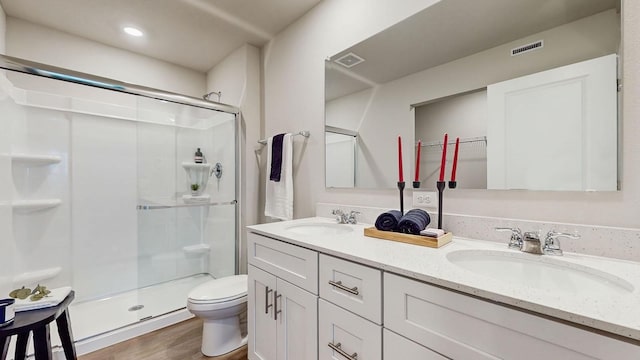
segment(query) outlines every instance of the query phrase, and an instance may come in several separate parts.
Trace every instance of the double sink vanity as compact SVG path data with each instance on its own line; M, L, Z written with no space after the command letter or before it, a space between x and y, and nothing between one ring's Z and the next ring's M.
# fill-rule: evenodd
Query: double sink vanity
M249 299L249 359L360 359L640 359L640 265L634 262L565 252L563 256L535 255L508 248L508 238L502 243L455 237L450 244L437 249L371 238L363 236L364 224L337 224L335 220L317 217L248 227Z

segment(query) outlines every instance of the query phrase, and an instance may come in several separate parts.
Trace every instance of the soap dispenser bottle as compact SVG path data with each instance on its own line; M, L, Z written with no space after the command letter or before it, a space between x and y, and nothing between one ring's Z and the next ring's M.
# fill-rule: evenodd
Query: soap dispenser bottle
M204 163L203 162L203 155L200 149L201 148L197 148L197 150L195 153L194 158L194 162L198 164Z

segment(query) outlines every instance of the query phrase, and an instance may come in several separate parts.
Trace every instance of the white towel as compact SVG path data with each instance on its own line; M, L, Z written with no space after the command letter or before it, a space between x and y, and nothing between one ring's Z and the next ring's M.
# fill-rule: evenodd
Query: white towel
M15 312L19 312L39 309L57 306L59 304L68 296L72 289L71 287L60 287L62 288L51 289L51 293L45 297L40 300L36 301L32 301L28 298L24 299L25 300L16 299L15 306Z
M271 181L269 175L271 167L272 153L272 147L273 137L268 137L267 142L266 186L265 216L283 220L293 220L293 159L292 152L293 154L292 134L287 133L283 136L281 177L279 182Z

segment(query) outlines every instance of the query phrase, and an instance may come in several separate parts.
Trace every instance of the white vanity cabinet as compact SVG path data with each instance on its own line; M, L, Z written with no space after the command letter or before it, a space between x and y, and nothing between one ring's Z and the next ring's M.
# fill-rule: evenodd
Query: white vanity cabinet
M317 323L318 317L317 276L318 256L317 252L305 249L253 234L249 234L248 239L249 258L248 317L249 341L249 360L280 360L317 359Z
M352 258L351 252L335 250L325 243L321 246L318 241L295 240L295 245L250 232L248 238L249 278L249 360L287 359L376 360L513 359L524 360L552 359L575 360L597 359L640 360L640 348L637 341L614 337L570 323L462 293L391 271L383 260L358 262L341 258Z

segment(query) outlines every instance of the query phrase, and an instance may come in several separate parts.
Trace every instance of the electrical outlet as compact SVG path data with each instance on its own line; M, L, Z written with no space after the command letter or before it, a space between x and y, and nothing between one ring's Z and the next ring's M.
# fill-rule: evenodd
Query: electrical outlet
M413 207L424 208L432 208L437 209L437 192L427 191L413 190Z

